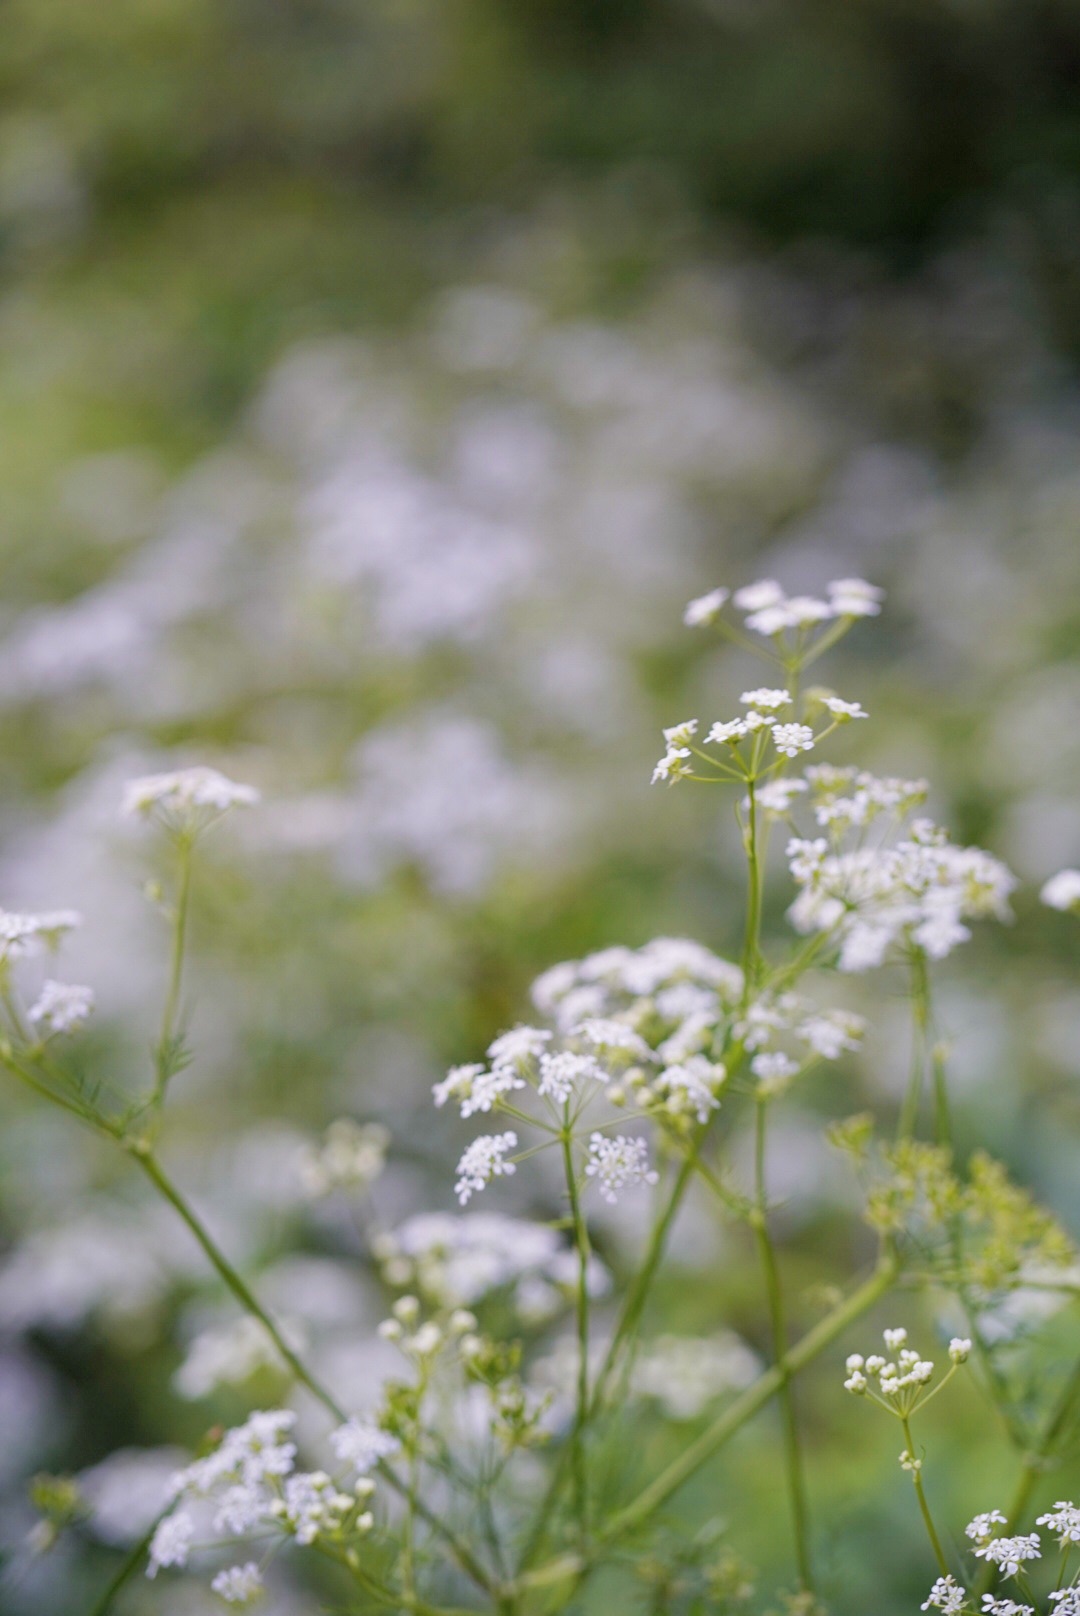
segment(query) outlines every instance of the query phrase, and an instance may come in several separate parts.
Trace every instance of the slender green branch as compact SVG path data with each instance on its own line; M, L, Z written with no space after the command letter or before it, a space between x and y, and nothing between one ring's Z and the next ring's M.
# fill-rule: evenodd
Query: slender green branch
M89 1616L107 1616L117 1596L131 1579L140 1569L148 1553L159 1523L172 1508L171 1502L154 1520L149 1527L130 1550L112 1578L90 1610Z
M590 1251L587 1227L582 1213L573 1157L571 1135L568 1126L562 1140L564 1165L578 1262L578 1273L575 1302L578 1359L576 1409L570 1444L576 1518L579 1538L584 1548L588 1541L588 1484L585 1445L585 1431L590 1412L589 1371L589 1321L588 1266Z
M925 956L916 948L911 956L911 996L913 1023L913 1039L911 1071L899 1118L898 1135L899 1139L909 1139L914 1136L925 1074L928 1049L929 1007L929 987Z
M716 1420L629 1503L612 1517L601 1536L607 1543L636 1529L729 1441L780 1390L785 1373L792 1377L813 1361L892 1287L898 1271L897 1259L891 1251L885 1252L872 1275L854 1292L808 1332L785 1354L782 1364L773 1365L756 1382L732 1402Z
M912 1467L911 1474L920 1511L941 1575L947 1577L949 1574L949 1567L929 1507L922 1481L919 1462L916 1456L909 1420L905 1415L901 1419L907 1453Z
M158 1109L163 1103L168 1084L176 1069L176 1048L190 905L193 864L193 845L189 836L177 838L178 866L177 895L173 921L173 936L169 979L155 1059L156 1073L151 1105Z
M802 1588L812 1592L814 1586L809 1547L808 1514L803 1457L787 1353L786 1329L782 1289L775 1247L769 1230L765 1159L768 1100L759 1094L756 1100L755 1131L755 1204L752 1222L760 1256L767 1295L775 1364L781 1373L778 1393L784 1434L785 1464L797 1568Z

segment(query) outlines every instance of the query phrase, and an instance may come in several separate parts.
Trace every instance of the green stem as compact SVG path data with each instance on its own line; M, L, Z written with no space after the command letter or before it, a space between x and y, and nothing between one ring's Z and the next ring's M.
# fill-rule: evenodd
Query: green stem
M1080 1398L1080 1359L1074 1366L1038 1439L1023 1460L1014 1493L1007 1512L1007 1523L1001 1530L1002 1535L1010 1534L1024 1515L1035 1487L1055 1446L1063 1434ZM994 1567L987 1562L976 1583L975 1594L980 1597L988 1590L994 1574Z
M578 1274L575 1303L578 1359L576 1412L571 1438L571 1463L578 1534L583 1547L588 1542L588 1489L585 1447L585 1429L590 1415L589 1370L588 1360L589 1334L588 1263L590 1250L588 1232L582 1213L574 1165L570 1132L567 1127L562 1140L564 1165L578 1259Z
M781 1364L774 1365L729 1405L722 1414L633 1500L613 1516L601 1536L606 1543L637 1528L710 1459L781 1389L785 1374L791 1378L813 1361L892 1287L898 1271L897 1259L887 1251L868 1280L813 1327L785 1354Z
M161 1028L156 1053L156 1077L151 1103L156 1108L163 1103L168 1083L175 1069L175 1044L180 1006L190 903L193 862L192 842L185 837L178 841L178 880L169 981L163 1011Z
M693 1154L681 1167L663 1211L653 1228L645 1257L624 1302L614 1334L594 1384L588 1418L595 1418L601 1410L623 1353L633 1339L643 1314L649 1291L661 1261L670 1229L684 1198L693 1174L698 1151L695 1146ZM568 1463L569 1449L564 1447L538 1511L519 1563L519 1578L534 1561L543 1545L549 1522L562 1488Z
M151 1150L143 1143L130 1143L127 1150L158 1191L174 1209L193 1235L215 1270L243 1309L263 1325L280 1356L300 1384L304 1385L337 1422L345 1423L347 1416L330 1391L317 1380L285 1340L276 1324L240 1275L226 1257L180 1191L167 1176ZM414 1511L444 1542L463 1571L480 1587L490 1593L494 1581L468 1547L417 1497ZM408 1498L408 1486L384 1460L376 1468L377 1474L402 1496Z
M92 1607L88 1616L105 1616L111 1610L116 1597L141 1567L148 1553L155 1533L160 1522L172 1509L172 1503L157 1516L150 1526L130 1550L115 1574Z
M742 963L745 982L745 995L747 999L760 974L760 936L762 909L762 884L758 845L757 807L755 783L751 780L748 784L748 811L744 840L748 864L748 894L746 924Z
M911 958L911 997L913 1021L913 1043L911 1072L899 1119L898 1138L904 1140L912 1138L915 1132L926 1066L929 1019L929 988L925 956L917 949Z
M901 1419L907 1452L914 1467L911 1472L915 1491L923 1521L941 1574L946 1578L950 1574L948 1564L930 1512L917 1462L909 1420L905 1415Z
M784 1434L785 1464L797 1569L804 1590L813 1592L813 1578L809 1548L808 1516L803 1459L790 1370L788 1366L786 1331L782 1290L775 1248L768 1226L768 1210L765 1169L765 1153L768 1100L759 1095L756 1100L755 1137L755 1205L752 1222L761 1260L767 1295L775 1364L780 1372L779 1399Z

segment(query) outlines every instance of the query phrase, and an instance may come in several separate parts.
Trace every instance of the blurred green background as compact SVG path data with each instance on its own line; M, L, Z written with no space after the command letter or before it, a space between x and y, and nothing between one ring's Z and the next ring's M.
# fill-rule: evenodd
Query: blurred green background
M874 715L848 754L881 771L928 774L939 816L1007 859L1022 878L1015 927L979 938L942 970L940 1021L954 1039L963 1149L983 1140L1079 1232L1080 982L1074 926L1037 908L1033 886L1080 855L1080 393L1080 7L1063 0L106 0L6 0L0 31L0 898L8 908L76 905L86 916L67 974L95 985L101 1009L81 1053L92 1070L135 1089L145 1083L167 941L140 889L156 856L116 815L122 781L149 768L206 760L262 787L267 803L216 841L198 882L192 1069L179 1081L169 1160L277 1306L298 1313L349 1393L371 1379L372 1332L385 1304L347 1227L305 1202L290 1164L334 1115L383 1118L399 1137L382 1216L446 1204L462 1131L428 1109L428 1084L523 1015L528 980L552 961L666 932L735 951L742 921L738 848L711 793L649 791L661 723L726 714L750 667L679 624L687 597L766 574L808 591L853 572L889 588L885 618L857 629L826 673ZM115 1566L124 1532L76 1534L28 1566L26 1479L37 1470L88 1470L116 1449L162 1450L279 1393L271 1377L186 1400L171 1380L193 1335L232 1316L185 1242L101 1149L8 1089L0 1099L0 1422L5 1611L83 1610ZM804 1391L815 1520L831 1606L848 1616L912 1610L931 1577L892 1435L840 1393L836 1359ZM864 1057L801 1098L777 1149L794 1314L804 1323L869 1250L820 1129L823 1118L894 1101L908 1055L899 983L880 976L855 995L874 1020ZM758 1573L758 1610L791 1578L772 1415L762 1418L685 1499L684 1524L718 1513ZM650 1327L766 1340L748 1252L695 1209ZM933 1462L942 1516L956 1524L1000 1501L1011 1470L1002 1436L971 1387L951 1398ZM198 1613L210 1596L166 1582L126 1593L126 1612ZM278 1616L328 1609L295 1573L272 1594ZM613 1225L600 1241L614 1267L629 1261L634 1234ZM552 1216L552 1186L520 1190L518 1208ZM1080 1476L1075 1458L1046 1482L1054 1499ZM780 933L786 888L779 873L769 917ZM135 1476L114 1512L151 1493ZM658 1422L650 1456L678 1436Z

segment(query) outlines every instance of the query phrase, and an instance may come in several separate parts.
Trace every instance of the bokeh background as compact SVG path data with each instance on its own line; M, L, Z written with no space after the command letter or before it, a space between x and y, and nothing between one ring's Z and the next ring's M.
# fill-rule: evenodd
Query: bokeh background
M6 907L77 906L86 917L64 973L95 985L100 1009L81 1056L102 1078L143 1086L168 944L142 883L161 872L151 840L118 820L121 783L147 769L206 760L262 787L266 804L216 838L199 877L193 977L195 1063L179 1080L165 1154L223 1239L357 1401L385 1368L372 1334L386 1303L349 1221L305 1197L297 1153L337 1115L382 1119L398 1141L378 1195L388 1224L422 1206L446 1207L462 1129L429 1109L429 1084L523 1014L528 981L552 961L666 932L735 951L742 917L739 857L714 793L649 789L662 722L726 712L750 669L679 622L688 597L765 574L807 591L854 572L888 587L886 616L856 630L827 671L875 716L844 744L866 766L930 776L936 813L1009 861L1022 879L1015 927L981 935L943 969L939 1017L953 1040L962 1145L985 1141L1080 1234L1080 976L1075 923L1037 908L1034 884L1080 855L1080 391L1080 10L1069 0L111 0L6 0L0 45L0 893ZM236 1322L185 1236L102 1147L7 1086L0 1095L0 1533L10 1556L0 1602L12 1614L88 1609L181 1445L281 1392L271 1370L194 1395L175 1381L195 1337ZM830 1362L803 1393L818 1541L835 1610L896 1616L924 1598L930 1572L892 1430L844 1398ZM819 1138L823 1118L894 1101L909 1047L898 983L879 976L855 996L874 1019L864 1056L798 1099L776 1144L796 1323L866 1256L842 1173ZM758 1610L791 1578L771 1413L681 1498L682 1525L719 1515L758 1574ZM682 1226L652 1328L766 1340L745 1244L697 1206ZM970 1387L950 1398L934 1451L936 1502L954 1528L1002 1498L1011 1465L1001 1434ZM83 1472L100 1520L28 1565L26 1480L38 1470ZM134 1582L118 1609L195 1616L212 1602L196 1585ZM312 1616L335 1597L293 1571L273 1591L274 1616ZM558 1196L522 1175L500 1204L551 1217ZM612 1221L600 1241L613 1267L631 1259L635 1229ZM652 1418L650 1460L693 1429ZM1080 1477L1076 1461L1046 1482L1052 1499ZM618 1599L647 1608L630 1571Z

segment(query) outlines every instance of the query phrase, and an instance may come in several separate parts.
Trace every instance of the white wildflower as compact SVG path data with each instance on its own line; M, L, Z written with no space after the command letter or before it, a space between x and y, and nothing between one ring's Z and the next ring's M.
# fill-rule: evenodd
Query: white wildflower
M830 713L841 722L870 717L858 702L849 702L833 696L823 698L823 704Z
M590 1080L603 1083L607 1075L594 1056L587 1054L577 1054L567 1050L552 1054L546 1053L540 1057L540 1080L537 1092L561 1104L567 1102L576 1091Z
M956 1364L962 1364L969 1358L972 1348L972 1341L967 1338L951 1338L948 1350L950 1360Z
M82 917L76 911L63 910L40 913L16 913L0 910L0 960L12 960L39 953L43 948L53 950L58 947L62 936L81 925Z
M967 1597L966 1590L955 1582L951 1574L936 1580L926 1601L921 1606L922 1611L935 1610L943 1612L947 1616L954 1616L961 1611Z
M1039 1533L1009 1537L993 1538L975 1548L974 1552L976 1556L998 1566L1004 1576L1016 1576L1024 1563L1041 1558Z
M719 587L704 595L691 600L685 608L683 619L685 625L691 627L704 626L715 622L729 597L729 590Z
M784 688L774 688L762 687L749 691L743 692L739 700L745 705L767 711L772 711L791 704L792 700L790 692Z
M473 1193L481 1191L495 1177L512 1175L515 1171L515 1164L505 1160L507 1153L516 1147L518 1142L516 1133L508 1131L501 1134L478 1136L467 1148L458 1163L455 1191L460 1205L465 1205Z
M755 582L736 591L733 597L733 604L742 611L755 612L780 604L784 599L784 592L776 580L767 579Z
M985 1593L982 1598L982 1606L983 1616L1035 1616L1034 1607L1017 1602L1010 1599Z
M214 1576L210 1584L211 1590L227 1603L240 1605L250 1603L261 1593L263 1586L261 1574L254 1561L220 1571Z
M213 768L198 766L187 769L142 777L127 783L123 798L123 811L127 816L157 817L171 829L191 832L202 828L234 807L252 806L260 800L260 793L252 786L235 782Z
M689 749L684 747L671 747L655 765L652 776L652 784L667 781L670 785L686 777L690 772L690 766L684 761L691 756Z
M976 1515L965 1528L965 1533L968 1538L976 1542L988 1541L994 1534L994 1526L1007 1524L1006 1517L1001 1511L996 1509Z
M861 1016L841 1010L833 1010L811 1016L798 1025L796 1032L819 1057L828 1060L836 1060L842 1052L857 1049L865 1028L865 1021Z
M401 1447L398 1439L367 1420L354 1417L331 1433L330 1444L336 1456L355 1471L358 1476L366 1476L380 1461L393 1455Z
M329 1125L319 1145L306 1147L300 1157L300 1169L306 1191L311 1197L320 1197L340 1189L362 1189L372 1184L382 1173L390 1140L389 1130L377 1123L361 1124L350 1118L339 1118Z
M89 1018L94 1006L94 992L87 986L69 985L48 978L42 985L38 999L29 1011L29 1020L46 1034L66 1034L78 1028Z
M760 1080L764 1089L780 1086L798 1074L799 1064L785 1053L777 1051L757 1054L751 1061L751 1070Z
M748 724L743 718L730 721L719 721L713 724L706 736L706 743L723 744L737 744L748 732Z
M584 1040L598 1050L609 1062L652 1059L653 1052L643 1038L624 1023L610 1018L589 1018L572 1029L572 1036Z
M1067 868L1058 872L1046 881L1041 890L1040 897L1043 904L1063 912L1074 911L1080 912L1080 870Z
M755 798L757 807L767 812L783 816L790 812L794 798L806 792L809 788L803 779L775 779L761 783L756 789ZM749 798L743 804L744 813L749 810Z
M1067 1543L1080 1543L1080 1507L1069 1501L1059 1501L1054 1504L1054 1509L1038 1518L1035 1524L1048 1527L1058 1538L1059 1545L1064 1548Z
M164 1518L158 1525L151 1540L147 1576L152 1579L162 1567L183 1567L187 1563L194 1534L194 1523L190 1515L183 1511L178 1511Z
M776 724L772 728L772 737L777 750L788 757L796 757L799 752L813 750L814 738L812 729L808 726L797 723Z
M618 1199L617 1192L625 1187L640 1184L655 1185L658 1181L659 1173L648 1168L647 1146L643 1139L626 1137L621 1135L611 1138L598 1132L592 1134L589 1143L589 1159L585 1169L587 1177L597 1177L600 1194L605 1201L613 1205Z
M827 586L832 613L838 617L874 616L880 613L880 602L884 597L884 590L858 578L835 580Z
M663 730L664 738L669 748L689 746L690 742L698 730L699 722L696 718L691 718Z

